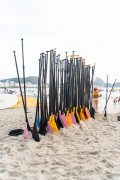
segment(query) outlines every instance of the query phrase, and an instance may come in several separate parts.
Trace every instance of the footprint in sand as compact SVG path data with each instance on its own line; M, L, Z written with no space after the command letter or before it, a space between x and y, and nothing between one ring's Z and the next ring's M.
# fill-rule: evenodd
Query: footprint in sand
M8 171L10 177L20 177L20 175L21 173L17 171Z
M99 151L94 151L90 152L91 155L95 155L99 154Z

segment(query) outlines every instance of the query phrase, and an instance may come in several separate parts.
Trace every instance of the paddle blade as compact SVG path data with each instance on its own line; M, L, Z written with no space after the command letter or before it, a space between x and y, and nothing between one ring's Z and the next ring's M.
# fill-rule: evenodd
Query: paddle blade
M59 117L63 127L65 127L65 124L62 116L64 115L60 115Z
M32 133L32 130L29 124L30 123L27 123L27 127L28 131L31 131Z
M24 133L24 130L22 129L14 129L16 130L11 130L8 135L12 136L16 136L20 135Z
M47 120L46 120L42 122L39 129L39 134L44 135L44 137L47 132L46 124Z
M63 126L61 121L59 117L60 113L58 113L56 117L56 120L59 126L59 128L63 128Z
M52 134L54 134L54 131L52 127L51 127L49 122L48 121L47 127L47 131L51 133Z
M86 106L85 108L84 112L85 110L85 114L87 118L87 119L91 118L90 112L88 108Z
M36 125L39 129L40 127L40 117L38 113L36 120Z
M23 136L24 134L24 139L28 139L29 135L27 126L27 122L26 124L25 122L24 132Z
M32 135L32 137L35 141L39 142L40 140L39 136L37 131L36 124L34 124Z
M84 109L82 107L80 114L81 119L85 122L86 122L86 118L87 119L84 112Z
M90 110L90 114L93 119L95 119L95 110L91 105Z
M73 124L76 124L77 123L73 112L72 111L71 116Z
M60 130L60 128L57 118L58 120L58 116L55 117L55 122L57 126L58 130Z
M105 110L104 117L107 117L107 114Z
M65 127L68 128L68 125L66 119L65 113L64 112L62 116L61 114Z
M77 123L79 123L78 117L77 117L76 113L74 113L74 117L75 117Z
M59 117L59 115L57 121L59 125L59 127L63 128L63 125Z

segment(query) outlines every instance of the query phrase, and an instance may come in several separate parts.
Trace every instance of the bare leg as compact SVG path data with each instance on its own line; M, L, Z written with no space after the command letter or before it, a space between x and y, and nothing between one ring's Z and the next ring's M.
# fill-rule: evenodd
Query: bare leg
M98 111L98 101L96 101L96 111Z
M96 112L97 110L97 101L94 101L94 108Z

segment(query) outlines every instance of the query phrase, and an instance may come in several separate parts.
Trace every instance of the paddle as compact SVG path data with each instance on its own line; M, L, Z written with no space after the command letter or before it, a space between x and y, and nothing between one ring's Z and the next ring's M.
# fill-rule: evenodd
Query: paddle
M92 118L95 119L95 110L93 106L92 107L93 97L93 89L94 79L95 65L95 63L93 67L92 65L92 74L90 88L90 98L89 105L90 113Z
M47 70L47 60L48 62L47 57L45 54L46 53L41 53L40 55L41 63L42 61L41 67L40 82L41 86L40 90L41 88L40 93L41 91L40 96L40 100L41 116L40 127L39 132L40 134L45 135L46 133L47 122L46 113L46 101L47 103L46 98L47 98L46 95L46 86Z
M37 100L36 111L34 125L33 129L32 136L35 141L39 142L40 140L37 129L37 127L40 128L40 118L39 109L39 105L40 101L39 103L40 89L40 73L41 67L40 69L41 65L41 60L39 60L39 68L38 83L38 89Z
M22 49L22 56L23 70L23 76L24 90L24 99L23 97L24 101L24 108L26 119L28 131L31 131L32 132L31 126L30 128L28 121L27 112L26 97L26 89L25 76L25 71L24 58L24 52L23 43L23 39L21 39Z
M112 86L111 90L107 99L106 102L104 109L105 113L104 112L104 117L108 116L107 115L106 111L107 105L111 95L113 89L116 81L116 78Z
M107 100L108 88L108 75L107 75L106 88L106 104L107 104ZM106 106L105 110L104 117L107 117L107 106Z
M16 52L14 51L13 50L15 62L17 74L18 81L21 95L23 105L25 117L28 129L28 130L32 131L29 125L27 114L25 106L25 104L22 91L20 79L19 75L18 64L17 66Z

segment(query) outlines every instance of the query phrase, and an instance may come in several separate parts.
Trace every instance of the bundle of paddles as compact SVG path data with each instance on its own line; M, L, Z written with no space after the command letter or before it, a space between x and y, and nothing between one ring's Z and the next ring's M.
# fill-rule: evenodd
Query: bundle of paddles
M69 57L67 51L65 54L65 58L61 60L60 54L56 55L56 49L53 49L40 54L39 62L38 79L37 100L35 118L33 128L31 128L28 120L27 113L25 87L25 80L24 63L23 42L22 38L22 55L23 63L24 95L22 89L21 91L21 86L19 78L19 73L17 65L16 54L14 50L14 56L15 60L18 79L25 114L27 127L28 131L31 131L33 139L36 141L40 141L39 133L40 134L44 135L48 132L53 134L60 132L60 128L66 128L80 122L81 120L85 121L91 117L94 118L94 114L92 104L93 84L93 80L94 76L95 66L85 65L85 59L77 55L76 56L74 50Z

